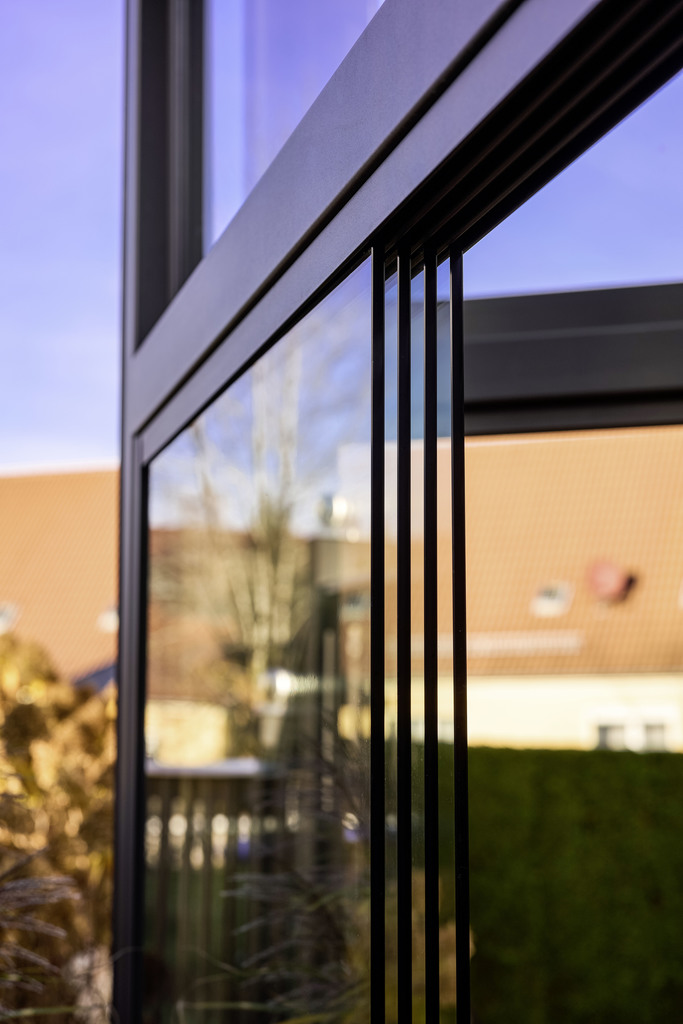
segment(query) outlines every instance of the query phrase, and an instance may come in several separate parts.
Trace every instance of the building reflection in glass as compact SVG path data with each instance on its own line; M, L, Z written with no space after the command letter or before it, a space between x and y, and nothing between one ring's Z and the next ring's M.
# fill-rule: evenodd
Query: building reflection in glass
M367 1020L369 972L368 792L369 714L369 507L370 361L369 267L365 263L282 339L159 456L151 469L146 745L147 751L146 1020L173 1020L180 1009L194 1021L224 1020L287 1020L323 1008L336 1020Z
M683 514L683 428L661 427L469 439L466 447L471 864L472 926L476 951L472 959L474 1014L480 1021L638 1021L676 1019L683 1004L683 901L678 883L683 864L678 838L682 827L683 747Z

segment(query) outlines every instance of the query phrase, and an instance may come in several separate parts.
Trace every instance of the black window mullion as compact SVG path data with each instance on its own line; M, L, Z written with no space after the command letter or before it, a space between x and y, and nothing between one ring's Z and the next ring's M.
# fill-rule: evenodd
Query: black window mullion
M114 825L117 856L115 860L113 914L114 947L113 996L120 1018L135 1024L140 1018L139 994L142 986L143 915L138 911L144 901L144 842L145 826L144 727L147 600L148 498L148 471L142 460L142 445L138 437L129 440L121 481L120 589L120 622L117 676L119 683L119 710L117 724L116 796Z
M466 626L465 507L464 416L462 253L452 250L450 257L451 375L451 493L452 515L453 647L454 709L454 772L456 940L456 986L458 1017L464 1021L470 1021L469 844L468 819L467 681Z
M135 192L135 220L127 222L127 271L135 263L134 276L128 275L126 297L134 296L134 313L129 322L128 356L144 338L169 302L169 261L164 257L169 248L169 196L168 161L170 142L168 87L170 71L169 19L167 5L139 0L127 0L128 50L127 123L136 122L127 140L129 167L127 173L126 191L127 203ZM129 240L134 236L137 244L131 247Z
M398 974L398 1024L409 1024L412 1020L412 833L411 776L411 449L411 264L409 251L401 251L397 260L397 303L398 307L397 352L397 576L397 792Z
M424 722L425 728L424 749L425 879L425 953L426 1021L439 1019L439 869L438 776L438 690L437 545L437 267L435 251L426 250L424 272L424 547Z
M168 0L169 67L168 94L169 109L168 168L169 191L168 226L169 293L167 301L178 291L202 257L204 74L204 0Z
M371 495L371 731L370 825L371 973L371 1020L383 1021L385 1010L385 741L384 734L385 704L385 272L384 253L381 246L374 246L372 253L372 328Z

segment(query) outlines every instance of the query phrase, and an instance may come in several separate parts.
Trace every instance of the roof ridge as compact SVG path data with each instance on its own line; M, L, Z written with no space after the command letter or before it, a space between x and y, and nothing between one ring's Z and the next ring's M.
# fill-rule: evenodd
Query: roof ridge
M31 463L11 465L0 465L0 478L5 479L20 477L69 475L74 474L118 471L120 467L120 460L115 458L67 463Z

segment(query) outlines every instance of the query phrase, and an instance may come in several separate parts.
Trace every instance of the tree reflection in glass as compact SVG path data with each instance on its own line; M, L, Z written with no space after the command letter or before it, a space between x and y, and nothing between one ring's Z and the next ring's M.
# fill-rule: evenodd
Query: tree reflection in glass
M369 689L370 355L369 265L365 263L247 371L154 461L150 474L149 595L146 730L147 757L146 1020L219 1021L229 1007L231 1021L290 1020L361 1021L368 1018L369 951L368 820Z

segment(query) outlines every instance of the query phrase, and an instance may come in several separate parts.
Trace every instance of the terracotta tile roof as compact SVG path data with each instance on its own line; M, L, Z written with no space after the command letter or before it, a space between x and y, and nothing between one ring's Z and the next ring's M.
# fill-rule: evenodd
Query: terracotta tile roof
M477 656L469 657L470 674L497 674L683 671L683 609L679 603L683 578L683 427L661 428L596 431L469 441L466 452L468 633L479 638ZM636 578L633 587L622 601L601 601L590 579L590 567L601 560ZM565 613L551 619L532 614L531 601L538 589L553 583L568 583L571 600ZM513 655L510 646L516 635L519 642ZM540 640L536 650L532 650L534 636Z
M98 629L97 617L117 603L118 470L97 471L59 472L0 477L0 605L11 604L19 611L13 631L22 638L40 643L47 651L59 674L76 679L115 660L117 636Z
M469 439L466 450L466 487L469 669L471 675L533 675L683 672L683 426ZM220 656L215 629L201 606L208 596L190 599L191 615L161 601L150 608L150 691L159 696L195 693L206 685L206 665ZM452 644L449 443L441 442L438 454L438 623L441 673L451 672ZM412 640L414 674L421 676L423 655L423 554L421 501L422 450L413 446ZM152 565L162 569L165 558L176 564L168 579L180 584L202 539L197 531L155 530L151 538ZM389 677L396 671L396 547L390 524L386 550L386 664ZM340 566L346 566L356 590L368 590L368 540L346 546L337 560L337 586L345 588ZM601 562L636 580L622 601L601 598L590 568ZM558 615L542 616L531 605L541 589L564 583L568 599ZM206 561L214 574L221 561L230 568L230 548Z

